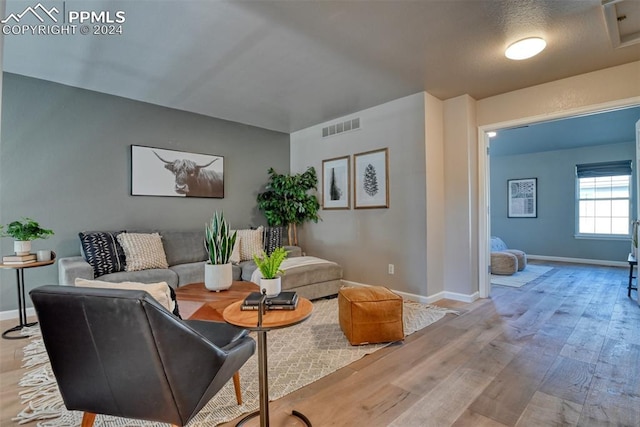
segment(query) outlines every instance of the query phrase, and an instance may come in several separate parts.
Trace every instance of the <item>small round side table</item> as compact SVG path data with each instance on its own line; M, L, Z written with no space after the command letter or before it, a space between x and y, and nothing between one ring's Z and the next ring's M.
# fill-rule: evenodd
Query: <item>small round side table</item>
M314 307L308 299L300 297L297 308L293 310L264 310L265 296L260 301L259 309L255 311L244 311L240 309L244 301L238 301L228 306L223 313L224 320L230 324L257 332L258 338L259 391L259 399L260 409L249 414L239 421L235 426L240 427L251 418L260 416L260 427L269 427L269 401L268 378L267 345L267 334L269 330L288 327L302 322L310 316ZM294 409L291 414L303 421L306 426L311 427L310 419Z
M20 335L14 336L8 335L14 332L20 332L23 328L36 325L36 322L27 323L26 306L26 301L24 281L24 269L41 267L53 264L55 261L55 254L52 250L51 255L51 260L45 261L38 261L25 264L4 264L0 263L0 268L5 269L16 269L18 302L19 320L19 325L18 325L7 330L2 333L2 338L7 339L18 339L29 338L26 336Z

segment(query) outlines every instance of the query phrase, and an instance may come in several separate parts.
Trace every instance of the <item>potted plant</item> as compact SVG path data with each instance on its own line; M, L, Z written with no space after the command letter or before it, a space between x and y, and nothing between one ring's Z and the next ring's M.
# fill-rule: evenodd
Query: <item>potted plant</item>
M207 289L217 291L228 289L231 285L233 280L232 269L230 258L236 241L237 231L231 232L229 225L225 220L223 213L215 212L210 223L205 225L205 239L204 243L209 257L205 265L205 285Z
M257 199L259 208L264 214L270 226L286 226L288 230L288 241L290 245L298 245L297 232L297 226L307 221L312 221L316 222L320 219L318 213L320 206L317 197L313 194L308 194L308 191L317 189L318 182L315 168L309 167L304 173L291 175L279 174L271 167L268 171L270 179L266 186L266 191L258 195Z
M30 253L31 249L31 241L37 239L46 239L55 233L51 230L40 227L38 222L30 218L25 217L20 220L14 221L8 224L5 229L4 227L0 226L0 237L12 237L14 240L14 250L17 255L26 255Z
M278 247L269 255L263 252L261 258L254 254L253 258L258 268L262 274L262 278L260 280L260 286L261 292L266 289L266 297L272 297L277 296L281 290L281 274L285 273L280 268L282 263L287 257L287 250L283 247Z

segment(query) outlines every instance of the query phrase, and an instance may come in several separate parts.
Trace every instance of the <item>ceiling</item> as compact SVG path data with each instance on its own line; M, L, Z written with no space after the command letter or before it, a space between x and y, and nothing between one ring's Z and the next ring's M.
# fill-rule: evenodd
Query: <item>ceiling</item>
M496 136L490 140L491 157L525 154L539 152L578 148L579 147L631 142L635 141L635 123L640 120L640 106L639 106L579 116L567 119L549 121L498 131Z
M122 35L4 35L3 67L5 71L288 133L424 90L442 100L469 93L475 100L595 70L640 60L640 43L613 49L600 0L445 0L399 1L276 1L116 0L76 1L40 0L45 7L55 6L65 13L79 10L125 12ZM510 61L502 54L508 44L527 36L543 36L549 46L537 57L523 61ZM625 1L625 31L633 33L640 24L640 1ZM5 17L25 10L25 5L37 5L37 1L7 0ZM24 15L21 23L38 23L33 16Z

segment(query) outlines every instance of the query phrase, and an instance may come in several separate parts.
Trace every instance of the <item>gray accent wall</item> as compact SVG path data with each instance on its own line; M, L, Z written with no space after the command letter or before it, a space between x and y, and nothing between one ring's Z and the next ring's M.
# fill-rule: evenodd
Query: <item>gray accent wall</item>
M0 164L1 195L0 216L3 224L24 216L32 217L57 233L51 239L34 241L33 250L51 248L61 257L79 254L78 232L85 230L152 229L168 230L201 230L215 210L223 210L232 227L240 228L267 223L262 214L257 210L256 197L268 179L267 171L270 166L281 172L288 172L290 167L289 135L264 129L12 74L4 73L2 100L2 124ZM225 178L225 198L218 199L130 196L130 148L131 144L224 156ZM0 312L17 308L14 271L4 270L0 272ZM57 265L25 271L27 291L41 284L57 283ZM4 238L0 240L2 254L13 253L12 239Z
M575 164L622 160L631 160L635 158L635 142L629 142L572 149L542 152L522 155L491 157L491 234L502 238L509 247L520 249L530 254L545 256L593 260L626 261L630 248L630 240L611 240L575 238ZM537 218L507 218L507 179L537 178ZM636 211L633 201L631 213ZM636 183L634 161L634 177L632 182ZM632 189L632 200L635 193Z

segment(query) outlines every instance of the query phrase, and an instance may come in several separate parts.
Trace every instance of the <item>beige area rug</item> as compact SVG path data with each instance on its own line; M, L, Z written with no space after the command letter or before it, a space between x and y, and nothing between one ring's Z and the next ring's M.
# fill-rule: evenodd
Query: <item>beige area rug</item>
M338 324L338 306L337 299L314 301L314 311L307 321L289 328L275 330L268 332L269 386L271 400L279 398L319 379L385 346L386 344L351 346L344 336ZM37 326L31 333L34 338L25 348L24 366L31 368L23 377L19 384L24 388L20 393L25 408L14 420L21 424L36 420L40 421L37 425L42 427L61 426L80 426L82 412L67 411L62 402ZM240 370L242 392L244 404L240 406L236 404L234 391L231 380L204 408L187 426L214 426L259 408L258 368L257 352ZM454 311L405 301L404 310L405 335L408 335L433 323ZM94 426L160 426L164 424L97 415Z
M552 267L528 264L525 269L510 276L498 275L491 275L491 285L499 285L513 287L520 287L538 278L553 269Z

